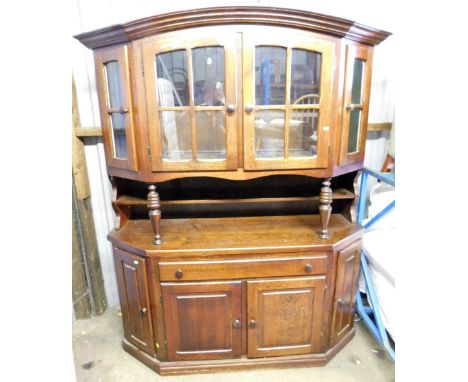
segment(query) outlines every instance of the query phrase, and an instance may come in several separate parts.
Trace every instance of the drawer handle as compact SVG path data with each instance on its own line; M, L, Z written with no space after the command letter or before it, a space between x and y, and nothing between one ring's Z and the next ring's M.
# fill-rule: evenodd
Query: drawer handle
M140 311L141 316L142 316L146 315L147 311L147 308L145 307L143 308L141 308Z
M304 268L306 270L304 271L308 273L312 272L313 268L314 267L310 264L306 264Z
M256 324L255 320L250 320L249 327L253 329L254 328L255 328L257 324Z
M241 326L241 321L239 319L235 319L234 321L233 319L233 327L236 328L240 328Z
M181 279L183 277L183 273L181 269L177 269L175 272L175 276L177 279Z

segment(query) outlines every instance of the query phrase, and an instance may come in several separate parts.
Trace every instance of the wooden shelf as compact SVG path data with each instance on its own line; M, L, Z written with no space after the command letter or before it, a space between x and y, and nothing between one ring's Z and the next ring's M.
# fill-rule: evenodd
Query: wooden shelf
M284 197L262 198L229 199L209 199L187 200L175 200L161 201L161 205L171 205L204 204L230 204L253 203L257 203L298 202L319 200L319 196L305 197ZM126 195L123 195L117 199L116 204L120 206L139 206L147 204L147 200L138 197ZM333 191L333 200L346 199L354 199L355 195L351 192L345 189L338 189Z

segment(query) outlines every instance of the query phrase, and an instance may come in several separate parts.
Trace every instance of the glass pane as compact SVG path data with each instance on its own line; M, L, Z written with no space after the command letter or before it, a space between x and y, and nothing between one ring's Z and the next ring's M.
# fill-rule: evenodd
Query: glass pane
M292 49L291 66L291 78L290 101L291 104L318 104L320 95L320 84L321 62L321 54L316 52L299 49Z
M354 59L353 78L352 86L351 103L354 104L362 104L362 93L363 77L365 62L360 59Z
M286 48L272 47L255 47L255 89L256 105L281 105L285 104L286 61Z
M126 115L118 113L113 113L110 115L111 129L113 142L114 152L114 158L126 159L128 155L127 154L127 150L125 130L125 119Z
M317 132L319 117L319 111L314 109L310 109L306 110L292 110L289 122L289 157L314 157L317 153Z
M160 114L160 122L162 138L163 154L163 159L176 161L185 160L192 160L191 130L190 119L190 113L187 111L162 111Z
M284 140L285 128L284 111L276 110L266 110L264 111L257 111L255 115L255 150L257 159L268 158L284 158Z
M160 106L189 106L189 93L187 67L186 52L185 50L179 50L156 55L156 71L157 75L158 91Z
M359 131L361 116L361 110L359 109L350 110L349 136L348 137L348 153L355 152L359 149L358 145L359 141Z
M225 106L225 90L224 67L224 49L221 47L204 47L193 49L192 53L193 81L194 95L194 99L195 105L210 106Z
M118 108L122 107L121 90L119 70L119 65L117 61L112 61L105 64L107 84L108 96L108 106L111 108Z
M225 116L225 111L203 111L201 112L196 112L196 131L197 153L197 159L226 159L226 139Z

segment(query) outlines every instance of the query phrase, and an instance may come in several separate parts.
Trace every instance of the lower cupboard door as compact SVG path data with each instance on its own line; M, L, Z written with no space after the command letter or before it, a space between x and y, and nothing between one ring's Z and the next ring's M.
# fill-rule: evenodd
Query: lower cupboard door
M195 360L233 358L241 356L241 281L236 281L223 282L169 283L161 283L162 289L168 357L169 361L182 360Z
M326 280L325 276L306 277L247 281L248 331L248 357L255 357L279 356L318 353L321 348L321 331L323 319L323 308Z

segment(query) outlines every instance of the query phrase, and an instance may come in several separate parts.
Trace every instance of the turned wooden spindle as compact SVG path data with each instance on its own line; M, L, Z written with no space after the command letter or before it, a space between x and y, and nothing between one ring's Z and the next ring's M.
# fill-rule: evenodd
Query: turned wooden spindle
M332 190L330 187L331 182L331 178L328 178L323 181L323 187L321 188L319 200L320 204L319 209L322 227L319 237L322 239L329 239L328 225L331 214L332 209L331 205L332 199Z
M149 211L149 215L152 226L154 237L153 243L156 245L162 244L162 241L160 233L160 223L161 217L160 204L160 200L159 195L156 191L156 186L153 184L148 186L149 192L147 198L148 203L147 206Z

